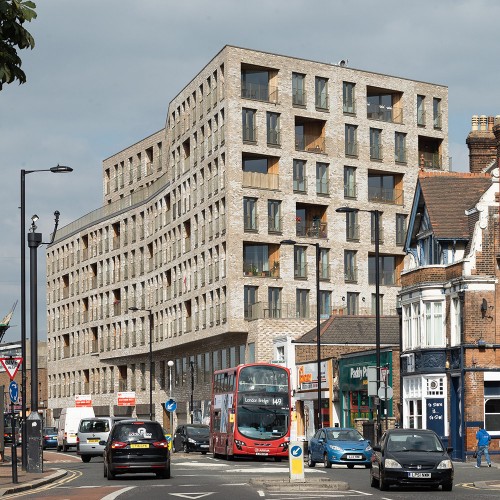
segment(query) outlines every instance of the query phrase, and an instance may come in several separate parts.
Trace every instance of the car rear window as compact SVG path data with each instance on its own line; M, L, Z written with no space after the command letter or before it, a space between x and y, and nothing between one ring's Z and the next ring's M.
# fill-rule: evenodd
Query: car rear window
M80 424L79 432L86 433L90 433L109 432L110 429L108 420L103 420L83 419Z
M132 422L134 423L120 424L115 425L113 433L113 440L126 442L127 441L133 441L149 439L157 441L158 440L165 440L165 437L162 431L162 427L151 423L141 422Z
M46 427L48 428L44 428L43 431L44 434L57 434L57 429L54 427Z
M187 433L188 435L193 436L205 437L209 436L209 428L207 427L194 427L188 426L186 427Z

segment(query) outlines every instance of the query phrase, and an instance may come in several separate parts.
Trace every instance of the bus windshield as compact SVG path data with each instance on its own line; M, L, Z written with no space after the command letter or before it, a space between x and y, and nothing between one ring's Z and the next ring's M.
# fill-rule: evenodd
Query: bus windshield
M242 368L240 373L238 387L239 392L276 393L287 394L289 390L288 379L288 375L286 371L280 368L269 366L250 366Z
M252 439L270 440L280 438L287 434L289 423L288 424L289 413L289 409L269 408L262 406L252 406L242 405L238 407L237 418L237 426L239 431L242 435Z

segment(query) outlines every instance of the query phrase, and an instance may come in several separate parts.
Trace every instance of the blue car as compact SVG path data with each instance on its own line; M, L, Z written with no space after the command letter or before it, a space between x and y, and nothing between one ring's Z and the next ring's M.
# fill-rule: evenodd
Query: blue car
M373 451L369 441L364 438L357 430L350 428L345 428L332 427L319 429L309 443L308 456L308 467L314 467L317 463L322 462L326 468L330 468L334 464L347 465L348 468L352 468L356 465L362 465L367 468L371 468L371 460Z
M57 446L57 428L53 427L46 427L42 429L42 433L43 449L52 448L56 448Z

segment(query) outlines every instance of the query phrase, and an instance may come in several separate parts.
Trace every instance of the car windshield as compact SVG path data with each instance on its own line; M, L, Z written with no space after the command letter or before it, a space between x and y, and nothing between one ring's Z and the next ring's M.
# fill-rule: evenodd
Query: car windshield
M388 451L397 452L422 451L423 452L442 452L443 448L439 440L435 435L411 432L413 433L406 433L390 434L388 437L386 446Z
M357 430L353 429L345 429L343 430L331 430L327 431L327 440L348 441L361 441L365 439Z
M119 424L114 427L113 440L125 442L129 441L148 440L160 441L165 439L161 426L143 422L135 422L128 424Z
M187 429L187 435L189 436L204 437L208 437L209 435L209 428L207 427L195 427L187 426L186 431Z
M54 427L48 427L43 429L43 434L57 434L57 429Z

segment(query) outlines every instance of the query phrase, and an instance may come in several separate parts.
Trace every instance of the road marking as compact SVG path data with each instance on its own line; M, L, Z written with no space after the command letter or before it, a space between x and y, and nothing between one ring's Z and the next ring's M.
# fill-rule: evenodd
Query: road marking
M176 496L181 498L185 498L189 499L194 500L208 496L213 494L216 492L208 492L204 493L167 493L172 496Z
M135 488L135 486L131 486L129 487L125 487L107 495L100 500L113 500L119 496L120 495Z

